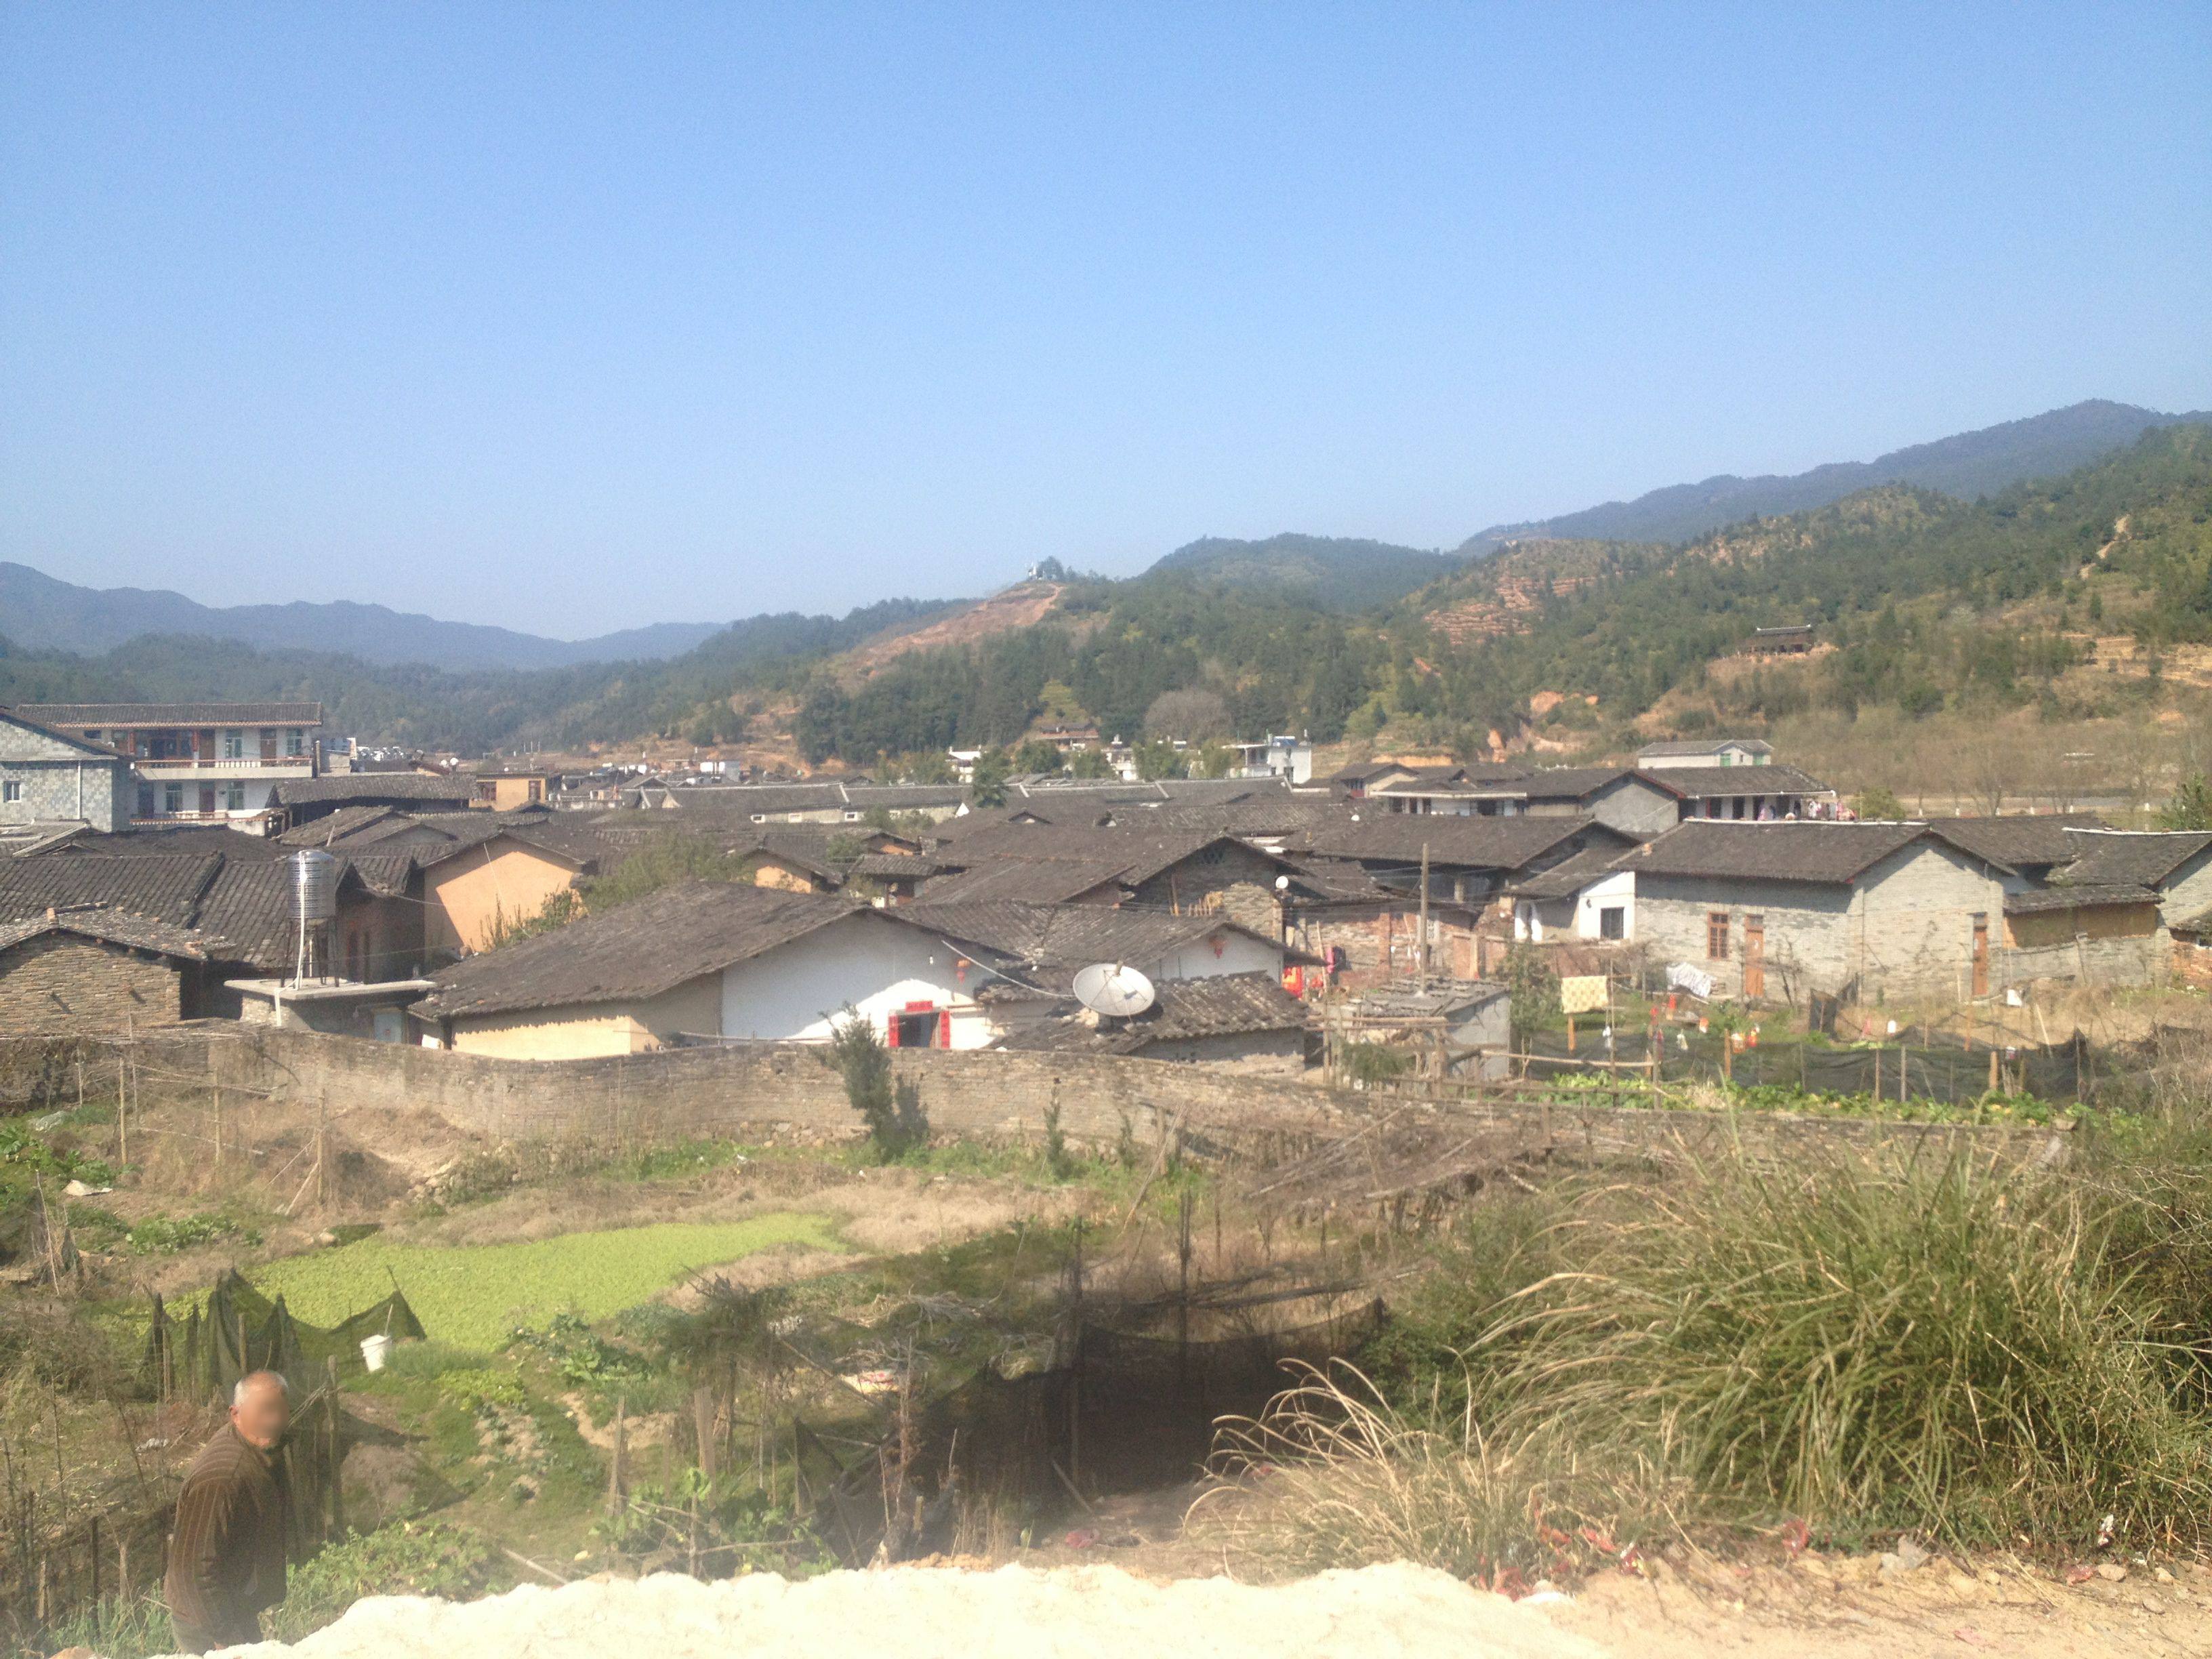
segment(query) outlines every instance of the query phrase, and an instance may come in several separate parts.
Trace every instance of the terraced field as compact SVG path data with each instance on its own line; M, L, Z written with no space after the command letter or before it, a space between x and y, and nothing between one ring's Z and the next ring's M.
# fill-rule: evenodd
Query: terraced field
M694 1271L782 1246L841 1249L831 1219L817 1214L779 1212L727 1223L665 1224L573 1233L539 1240L477 1246L436 1247L371 1239L270 1263L252 1273L256 1288L272 1297L282 1292L295 1316L313 1324L332 1324L388 1294L396 1281L433 1340L458 1346L495 1350L516 1326L568 1310L597 1320L650 1298Z

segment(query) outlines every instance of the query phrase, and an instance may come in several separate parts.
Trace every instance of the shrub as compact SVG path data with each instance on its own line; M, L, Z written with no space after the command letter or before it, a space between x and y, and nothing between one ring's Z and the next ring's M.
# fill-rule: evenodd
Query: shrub
M1561 1018L1562 1007L1559 976L1536 949L1526 945L1516 945L1508 951L1504 973L1510 994L1509 1025L1515 1048L1526 1051L1529 1037Z
M1062 1126L1060 1105L1055 1091L1047 1105L1043 1116L1044 1137L1043 1146L1045 1164L1048 1174L1054 1182L1065 1182L1073 1175L1075 1165Z
M1377 1041L1362 1041L1346 1043L1340 1050L1342 1070L1356 1086L1366 1087L1401 1077L1413 1069L1416 1058L1410 1050L1396 1048Z
M862 1117L877 1154L886 1162L895 1161L927 1143L929 1130L915 1084L894 1079L889 1047L870 1022L848 1005L842 1018L834 1023L826 1060L841 1074L849 1103Z
M251 1247L261 1243L259 1231L225 1215L210 1212L176 1218L150 1218L131 1227L125 1237L125 1248L136 1255L173 1254L208 1243L228 1241Z
M487 1367L467 1367L445 1370L437 1376L436 1386L440 1395L473 1413L493 1406L517 1411L526 1409L528 1401L519 1378L512 1373Z
M286 1601L266 1617L265 1624L271 1640L294 1641L335 1620L358 1600L374 1595L413 1595L458 1598L483 1589L489 1574L493 1552L482 1534L471 1527L438 1522L412 1523L403 1521L331 1543L290 1575Z

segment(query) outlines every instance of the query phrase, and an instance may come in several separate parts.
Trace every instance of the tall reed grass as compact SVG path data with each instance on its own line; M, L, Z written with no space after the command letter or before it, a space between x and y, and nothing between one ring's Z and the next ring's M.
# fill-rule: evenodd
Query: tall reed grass
M1730 1151L1643 1186L1560 1190L1469 1221L1432 1283L1375 1352L1374 1378L1350 1369L1304 1377L1256 1421L1227 1425L1224 1462L1275 1494L1256 1510L1276 1554L1306 1566L1401 1554L1473 1576L1587 1556L1583 1542L1748 1533L1802 1521L1816 1535L1850 1545L1907 1530L1962 1548L2087 1549L2108 1515L2130 1547L2194 1545L2212 1537L2212 1419L2205 1384L2212 1311L2212 1134L2192 1115L2148 1130L2129 1146L2087 1146L2071 1168L2029 1167L1961 1154L1916 1162L1836 1153L1778 1168Z

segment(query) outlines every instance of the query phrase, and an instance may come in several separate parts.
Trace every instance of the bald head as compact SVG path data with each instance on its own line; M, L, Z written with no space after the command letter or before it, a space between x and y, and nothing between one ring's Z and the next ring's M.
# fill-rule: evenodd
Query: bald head
M282 1440L289 1426L289 1390L287 1380L276 1371L260 1370L241 1376L234 1387L229 1416L240 1436L250 1444L265 1451L273 1449Z

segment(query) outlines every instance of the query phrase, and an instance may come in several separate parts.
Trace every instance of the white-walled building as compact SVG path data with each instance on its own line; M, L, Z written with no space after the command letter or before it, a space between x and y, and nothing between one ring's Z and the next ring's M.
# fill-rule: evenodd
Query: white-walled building
M281 781L317 775L316 739L323 720L321 705L313 702L207 702L204 703L103 703L25 705L17 711L25 717L119 752L131 762L137 778L132 820L138 823L199 822L248 824L270 818L278 809L275 791Z
M686 882L556 930L466 958L436 975L437 988L410 1011L429 1029L426 1041L464 1051L525 1059L566 1059L646 1051L692 1040L825 1040L849 1007L896 1047L981 1048L996 1034L975 994L989 978L976 959L985 953L902 920L900 909L878 909L852 901L739 883Z

